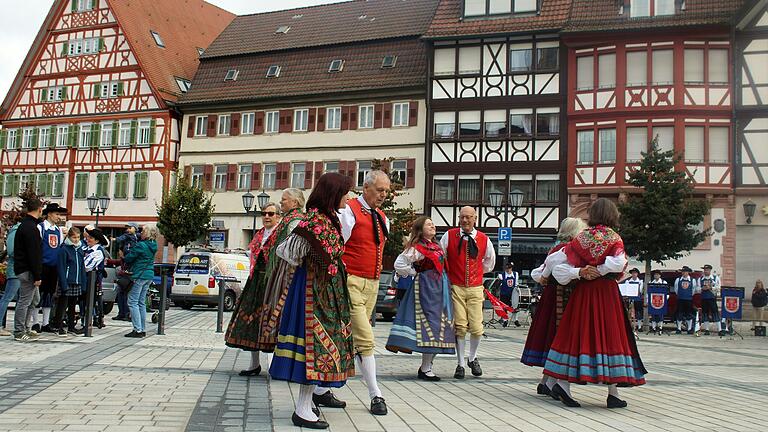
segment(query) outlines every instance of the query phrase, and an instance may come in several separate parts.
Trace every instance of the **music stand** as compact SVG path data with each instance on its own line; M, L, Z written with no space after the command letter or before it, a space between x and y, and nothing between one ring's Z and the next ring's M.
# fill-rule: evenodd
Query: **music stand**
M737 331L733 328L733 318L741 319L742 315L742 307L744 296L744 287L729 287L723 286L721 289L721 300L722 318L726 318L726 334L728 334L730 340L734 340L734 334L744 340L744 337Z

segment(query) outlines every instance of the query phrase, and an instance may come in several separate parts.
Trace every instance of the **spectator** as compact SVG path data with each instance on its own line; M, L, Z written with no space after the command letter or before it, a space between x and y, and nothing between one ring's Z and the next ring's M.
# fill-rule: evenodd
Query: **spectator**
M64 234L58 224L63 220L68 211L66 208L61 207L56 203L48 203L43 211L44 221L38 224L38 228L41 237L42 255L42 281L39 289L41 294L40 303L42 310L42 326L40 331L44 332L53 333L57 331L50 324L50 318L51 312L54 302L54 295L57 291L59 255L61 250L60 247L64 240Z
M32 333L26 322L29 309L35 295L41 283L42 273L42 254L40 233L37 227L38 221L42 215L42 204L39 199L31 198L26 201L25 206L26 214L23 218L17 230L14 240L14 272L19 280L19 296L16 306L14 320L14 340L25 342L37 339L37 333Z
M768 303L768 292L764 286L763 281L758 279L752 292L751 300L754 310L753 326L755 327L764 325L763 320L764 320L763 316L764 308Z
M145 225L142 230L141 240L134 245L125 257L125 261L130 268L133 285L128 295L128 303L131 313L131 320L133 324L133 330L124 337L141 338L146 336L145 328L146 316L146 299L148 288L154 277L154 259L158 248L156 240L159 232L155 226Z
M85 268L88 278L92 272L95 279L95 300L94 304L95 312L93 319L93 325L101 328L105 327L103 313L102 280L105 273L104 267L107 254L104 247L109 245L109 242L101 230L97 228L91 228L86 226L84 238L87 245L83 249L85 258L84 263ZM87 296L84 300L87 305ZM82 306L80 310L86 310ZM83 292L88 293L86 288ZM84 328L87 323L83 322ZM85 318L85 314L83 314L83 321Z
M2 315L2 325L0 328L0 336L9 336L12 334L6 328L6 317L8 304L14 299L18 292L19 288L19 280L14 272L14 241L20 222L15 222L8 231L6 239L7 264L6 271L6 281L4 294L0 300L0 315Z
M59 287L53 324L57 329L57 335L64 336L68 333L79 335L84 331L76 328L75 309L79 298L87 285L86 272L84 262L84 252L80 245L80 230L73 226L68 232L60 251L58 267ZM67 324L68 330L64 329L62 321L65 309L67 310Z
M119 267L116 272L118 289L117 291L116 300L118 307L118 314L112 319L117 320L130 321L130 312L128 306L127 299L132 283L128 269L124 259L132 247L138 240L137 233L138 225L133 222L126 224L126 232L115 239L118 249L118 260L109 260L108 264L113 264Z

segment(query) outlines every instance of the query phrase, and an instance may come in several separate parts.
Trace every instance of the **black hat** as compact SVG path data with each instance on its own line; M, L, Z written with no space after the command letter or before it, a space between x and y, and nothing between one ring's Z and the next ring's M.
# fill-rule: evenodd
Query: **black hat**
M87 234L95 239L103 246L107 246L109 245L109 241L108 240L101 230L97 228L90 229L86 228L85 231Z
M661 275L662 273L662 271L658 269L656 269L651 272L653 274L657 274Z
M54 213L68 214L68 209L65 208L60 206L56 203L48 203L44 209L42 213L46 215L53 212Z
M506 263L505 268L512 268L514 267L514 263L510 261L511 262Z
M629 270L630 273L634 272L639 274L640 273L638 269L637 268L633 268Z
M714 268L709 264L706 264L701 268L704 269L708 269L710 270Z
M680 270L680 272L691 272L693 271L690 267L686 266L683 266Z

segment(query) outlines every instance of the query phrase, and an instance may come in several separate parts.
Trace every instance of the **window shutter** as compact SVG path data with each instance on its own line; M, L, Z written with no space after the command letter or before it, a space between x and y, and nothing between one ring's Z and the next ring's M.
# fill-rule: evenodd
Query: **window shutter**
M197 116L189 116L188 119L188 126L187 137L190 138L194 137Z
M282 163L277 163L277 171L278 183L276 181L277 189L283 189L288 187L289 183L290 163L286 162Z
M71 12L77 12L77 5L78 1L76 0L72 0L71 3Z
M308 160L305 164L305 174L304 189L311 189L313 184L312 180L313 168L313 162L309 161Z
M4 175L0 174L0 196L7 196L4 192Z
M236 189L237 181L237 164L228 164L227 171L226 186L226 190L231 191Z
M98 147L99 143L100 135L100 128L99 124L95 123L94 122L91 126L90 147L94 148Z
M112 147L117 147L118 145L119 131L119 127L120 125L118 121L114 121L112 125Z
M279 110L279 132L283 133L286 132L291 132L293 128L292 121L292 110Z
M63 44L61 53L61 57L64 57L68 55L68 48L69 46L68 41L64 41Z
M117 95L120 96L124 96L124 82L120 81L122 82L118 82Z
M343 161L341 162L340 163L340 169L343 165L345 168L343 174L352 180L352 184L355 185L356 183L355 179L356 167L356 161Z
M407 162L406 183L405 188L415 188L415 159L408 159Z
M206 191L211 191L212 187L212 181L213 165L209 164L204 165L203 184L203 189Z
M68 98L68 86L67 88L66 86L62 88L62 101L67 100Z
M316 120L317 108L310 108L308 112L309 112L308 117L308 132L312 132L316 130L316 124L315 126Z
M93 99L97 99L95 98L100 97L101 93L100 89L101 85L100 83L96 83L96 84L91 85L91 98Z
M261 188L261 163L252 163L251 190L257 190ZM263 118L263 112L262 115Z
M150 145L153 144L157 144L156 137L157 120L156 119L152 119L150 123L150 139L149 141Z
M387 103L389 104L384 104L383 109L383 127L386 128L390 128L392 125L392 112L393 104L391 103Z
M100 52L104 51L105 47L105 43L104 38L101 38L101 36L98 40L98 51Z
M341 130L349 130L349 107L347 106L342 106L341 109Z
M356 130L358 127L358 117L359 107L357 106L351 106L347 107L349 111L349 129L352 130Z
M240 135L241 131L240 123L241 121L241 113L232 113L231 116L230 126L230 130L229 134L232 136L236 136Z
M317 123L317 131L324 131L326 126L325 122L326 108L318 108Z
M57 126L51 126L50 129L49 134L49 138L48 147L50 148L54 148L56 144L57 140Z
M314 162L314 178L313 185L316 185L319 179L323 174L324 164L324 162L320 161L316 162Z
M68 138L68 147L70 148L74 148L76 143L78 132L79 134L79 125L71 124L68 130L69 137Z
M138 124L137 120L131 120L130 143L128 144L133 145L135 145L137 136L137 128Z
M32 139L32 148L37 150L39 141L40 128L35 128L34 131Z
M4 149L6 145L7 139L7 130L0 130L0 149Z
M380 166L381 171L382 171L388 174L388 175L392 173L390 172L391 166L391 161L388 159L384 159L382 160L381 161L381 168Z
M41 102L46 102L48 97L48 89L42 89L41 96Z
M417 125L418 115L418 101L410 101L409 104L409 121L408 125L411 126L415 126Z
M383 104L375 104L374 109L374 128L382 128L383 123L382 119L383 109Z
M187 185L191 185L192 177L192 166L187 164L184 168L183 173L184 179Z
M259 111L255 113L254 128L254 134L263 134L264 132L264 123L265 115L264 111Z
M209 137L213 137L216 136L217 128L217 116L215 115L209 115L208 118L208 126L206 135Z

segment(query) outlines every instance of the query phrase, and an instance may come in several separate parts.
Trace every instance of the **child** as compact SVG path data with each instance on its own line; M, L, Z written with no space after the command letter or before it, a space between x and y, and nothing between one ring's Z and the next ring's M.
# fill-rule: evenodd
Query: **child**
M86 273L84 263L84 253L80 246L80 230L73 226L68 232L63 244L58 260L57 272L59 280L57 305L55 309L54 324L58 336L65 336L68 332L63 328L62 320L65 307L67 310L67 324L69 333L79 335L83 333L82 329L75 329L75 307L86 285Z

